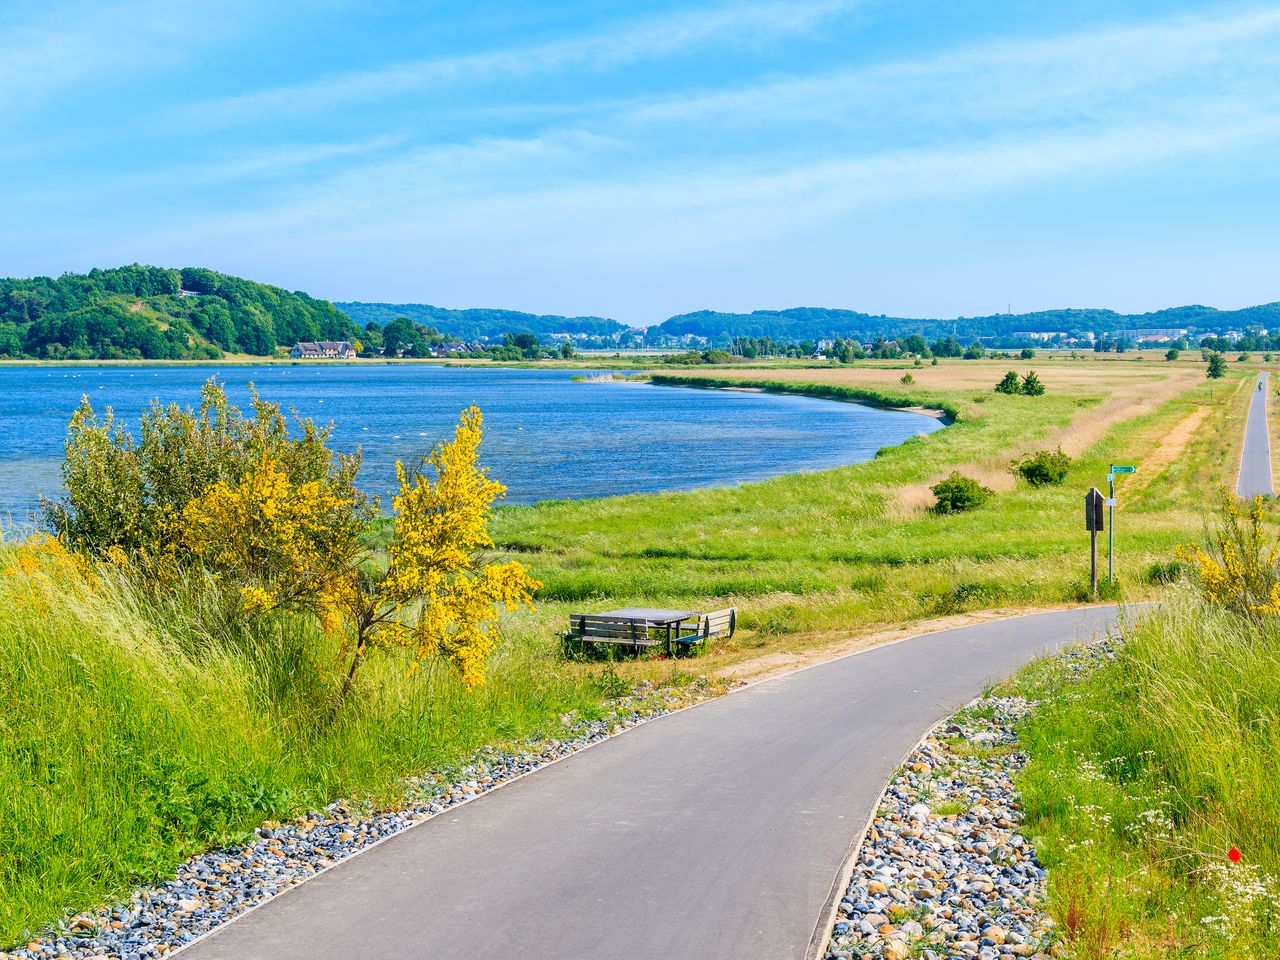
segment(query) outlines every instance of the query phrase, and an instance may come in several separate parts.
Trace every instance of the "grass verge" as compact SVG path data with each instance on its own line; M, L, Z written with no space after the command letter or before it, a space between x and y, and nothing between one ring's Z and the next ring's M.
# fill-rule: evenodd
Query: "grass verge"
M1020 781L1029 831L1049 872L1050 910L1079 959L1200 957L1260 960L1280 955L1280 780L1274 774L1280 759L1280 628L1253 625L1206 603L1186 585L1172 586L1158 608L1130 627L1115 660L1084 676L1071 676L1059 662L1047 661L1031 668L1012 684L1015 691L1043 702L1019 734L1030 761Z

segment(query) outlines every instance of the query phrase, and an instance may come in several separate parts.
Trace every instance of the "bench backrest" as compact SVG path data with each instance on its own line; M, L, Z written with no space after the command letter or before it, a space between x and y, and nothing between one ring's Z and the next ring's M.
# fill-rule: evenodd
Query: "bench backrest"
M572 631L579 636L593 641L638 644L647 644L651 642L646 624L630 620L620 620L597 615L573 614L570 619Z
M704 635L713 636L724 634L732 636L736 628L736 608L732 607L706 614L702 618L703 622L702 626Z

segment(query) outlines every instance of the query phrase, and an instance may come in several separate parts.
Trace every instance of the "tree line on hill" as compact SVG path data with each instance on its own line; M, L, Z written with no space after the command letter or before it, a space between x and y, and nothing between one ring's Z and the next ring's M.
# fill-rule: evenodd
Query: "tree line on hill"
M354 340L358 332L351 319L324 300L200 268L175 269L135 265L56 277L0 278L0 357L31 357L43 359L213 359L227 352L265 356L299 341Z
M444 331L461 341L502 340L507 333L529 333L544 341L554 334L565 333L576 337L602 339L609 345L628 328L616 320L592 316L578 317L534 314L511 310L478 308L468 309L448 309L425 304L405 304L350 302L338 302L334 305L366 330L371 322L381 328L399 319L410 321L422 327Z
M964 344L979 338L1009 338L1023 332L1058 333L1083 339L1097 331L1115 332L1129 328L1179 328L1221 331L1255 326L1269 329L1280 325L1280 301L1231 311L1199 305L1177 307L1141 314L1124 314L1105 309L1063 309L1017 314L1011 313L948 319L913 318L868 314L850 310L809 307L747 313L732 313L704 310L674 316L649 330L649 337L700 337L714 344L725 344L742 337L766 337L792 343L840 337L861 342L904 337L915 333L931 341L951 335Z
M1226 312L1203 306L1178 307L1141 315L1074 309L944 320L902 318L823 308L799 308L742 314L701 311L676 316L644 331L607 318L542 315L495 309L450 310L425 304L333 303L203 268L174 269L136 265L59 276L0 279L0 357L55 359L212 359L229 352L268 357L299 342L325 340L358 341L364 355L419 357L453 355L519 360L572 354L573 349L686 348L671 363L724 362L724 358L821 355L847 362L868 357L981 357L985 346L1005 349L1092 340L1093 350L1122 352L1134 346L1124 328L1175 328L1195 331L1178 348L1197 343L1212 350L1280 350L1280 322L1280 302ZM1245 331L1240 339L1230 341L1218 335L1231 328ZM1056 337L1053 344L1030 340L1031 332Z

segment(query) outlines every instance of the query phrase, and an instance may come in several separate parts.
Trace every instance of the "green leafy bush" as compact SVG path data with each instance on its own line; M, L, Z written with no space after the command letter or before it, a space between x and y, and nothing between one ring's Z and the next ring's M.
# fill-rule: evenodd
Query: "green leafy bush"
M1167 584L1175 582L1189 569L1186 564L1178 560L1171 560L1167 561L1157 561L1150 564L1143 575L1146 582L1153 584Z
M142 417L137 441L114 417L109 407L101 418L85 398L70 420L62 474L66 493L63 499L43 504L48 524L67 547L95 558L144 560L170 556L179 545L178 527L186 508L216 484L240 484L264 462L277 464L293 489L309 484L332 492L345 505L343 526L355 528L371 514L371 504L353 485L361 464L359 455L336 455L327 447L331 428L317 426L309 419L299 419L293 434L278 406L252 396L253 416L248 418L232 405L214 377L203 386L198 410L154 402Z
M1016 394L1021 392L1020 382L1016 371L1008 371L994 388L996 392L1006 394Z
M1060 448L1055 451L1042 450L1029 455L1014 463L1012 471L1033 486L1059 484L1063 482L1071 462L1070 458Z
M954 471L950 476L931 487L936 500L933 510L942 514L957 513L973 509L983 504L993 495L993 491L972 478L964 476Z
M1045 392L1045 387L1034 371L1030 371L1024 376L1021 387L1021 391L1024 395L1031 396L1042 396Z

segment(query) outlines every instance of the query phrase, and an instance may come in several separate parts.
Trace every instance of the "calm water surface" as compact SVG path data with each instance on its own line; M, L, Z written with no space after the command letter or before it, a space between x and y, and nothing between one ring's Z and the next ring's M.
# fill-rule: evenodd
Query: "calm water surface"
M42 495L57 496L66 420L83 394L100 410L109 404L131 427L152 398L194 405L202 382L216 373L236 404L246 408L250 381L265 398L320 421L335 423L334 444L341 450L364 450L363 487L384 494L393 485L395 459L414 459L451 431L460 410L473 403L483 409L488 433L481 453L496 479L508 485L508 503L723 485L863 461L881 448L939 428L938 420L920 415L800 397L616 383L573 383L571 370L483 370L416 365L267 367L55 368L0 368L0 515L15 523L29 517Z

